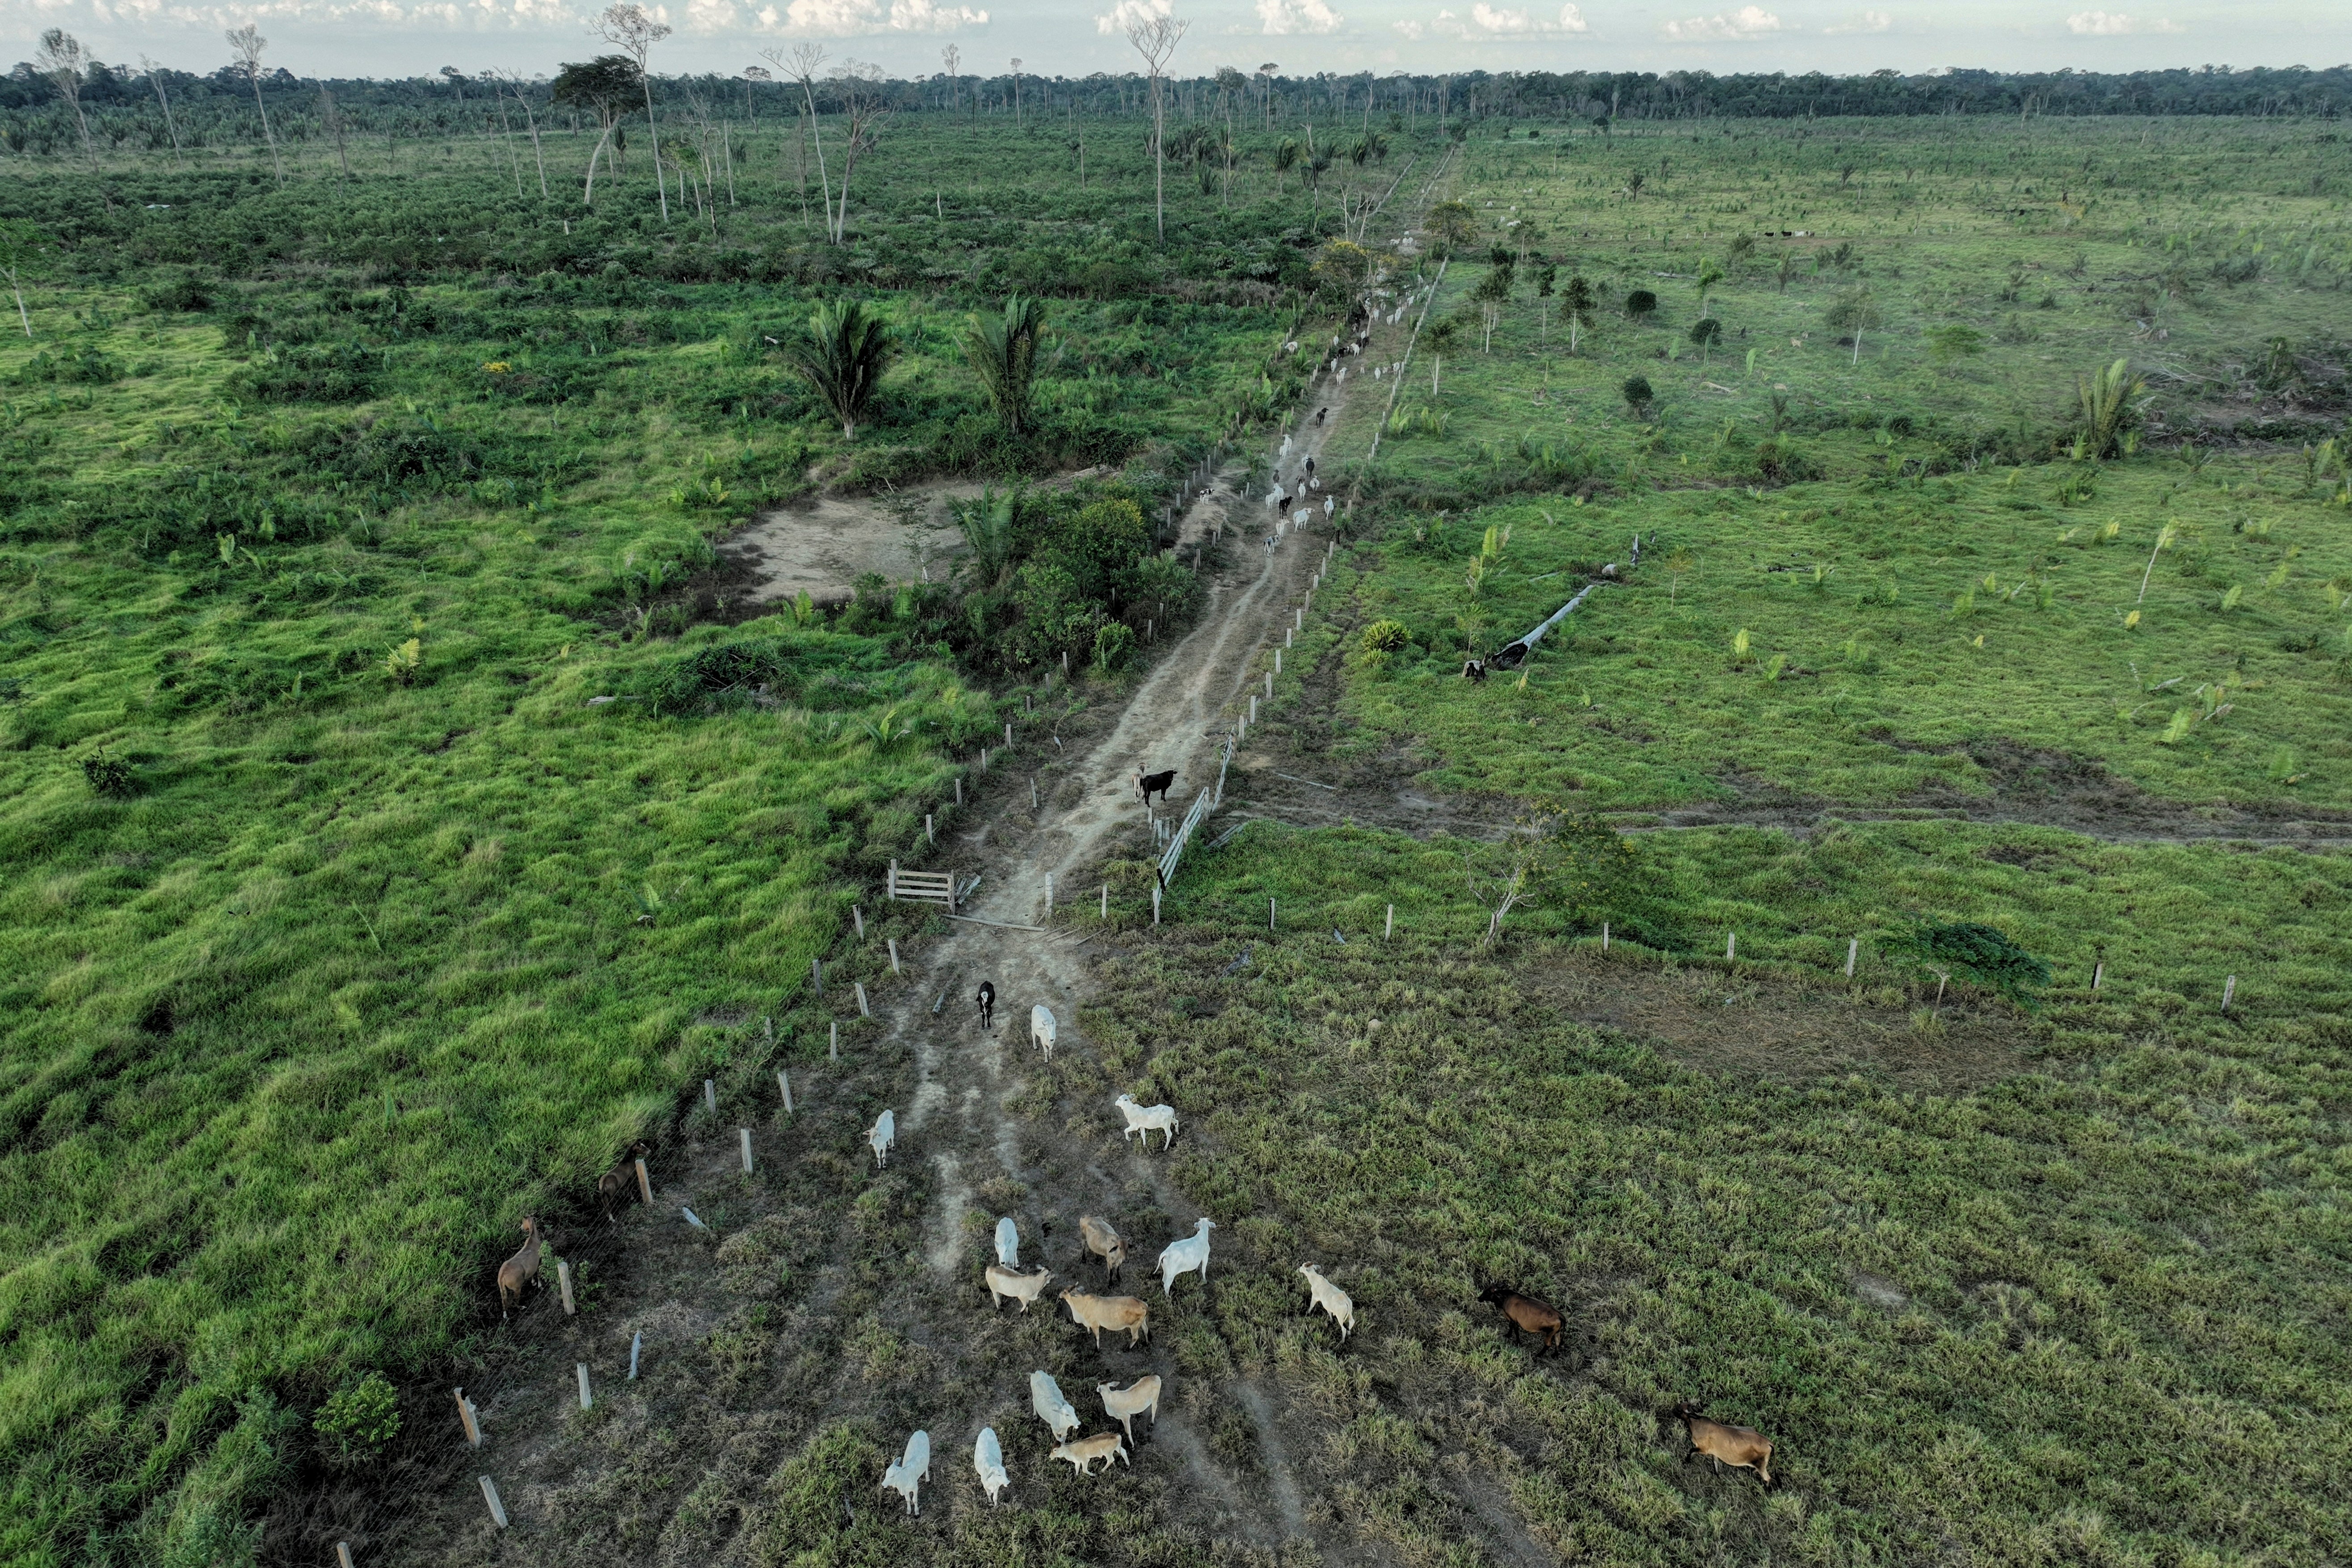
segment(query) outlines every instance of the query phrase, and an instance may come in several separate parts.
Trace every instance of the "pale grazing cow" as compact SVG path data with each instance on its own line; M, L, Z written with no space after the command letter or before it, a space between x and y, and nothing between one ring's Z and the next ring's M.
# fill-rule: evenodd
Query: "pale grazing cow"
M1016 1224L1010 1216L1000 1217L995 1228L994 1246L999 1264L1008 1269L1019 1269L1019 1237Z
M1174 1278L1197 1270L1204 1286L1210 1252L1209 1231L1216 1227L1213 1219L1200 1218L1193 1235L1172 1243L1159 1256L1157 1266L1163 1276L1163 1297L1171 1295Z
M1158 1130L1163 1132L1163 1150L1171 1142L1174 1132L1178 1130L1178 1114L1172 1107L1163 1103L1149 1107L1139 1106L1130 1093L1122 1092L1113 1102L1126 1119L1124 1136L1130 1138L1141 1134L1144 1152L1149 1152L1149 1131Z
M1048 1426L1057 1443L1080 1424L1076 1411L1061 1392L1055 1379L1046 1371L1033 1371L1030 1380L1034 1413Z
M1157 1374L1149 1374L1136 1381L1123 1391L1107 1384L1098 1385L1097 1390L1110 1417L1122 1423L1129 1442L1133 1443L1132 1419L1139 1415L1150 1413L1156 1429L1157 1409L1162 1388L1162 1379Z
M1032 1020L1032 1039L1042 1050L1046 1060L1050 1062L1055 1043L1056 1023L1053 1012L1043 1004L1033 1005Z
M1300 1266L1299 1271L1308 1281L1313 1305L1325 1310L1340 1329L1343 1344L1351 1331L1354 1310L1351 1298L1342 1289L1326 1279L1317 1265Z
M984 1271L984 1277L992 1295L992 1309L995 1310L1002 1299L1010 1298L1019 1302L1023 1312L1041 1293L1043 1289L1052 1277L1051 1270L1041 1268L1033 1273L1025 1274L996 1265L989 1265Z
M1004 1467L1000 1442L992 1427L983 1427L979 1433L974 1450L974 1462L979 1479L989 1496L992 1506L997 1506L1000 1492L1009 1487L1009 1477Z
M876 1155L877 1170L887 1164L887 1154L895 1141L895 1115L891 1110L886 1109L881 1111L875 1123L866 1132L866 1136Z
M919 1488L928 1479L929 1464L929 1441L927 1431L918 1430L909 1437L902 1458L888 1467L882 1482L883 1489L898 1491L905 1499L909 1515L919 1516Z
M1095 1216L1082 1215L1079 1220L1081 1235L1088 1251L1101 1259L1105 1267L1107 1282L1115 1283L1123 1267L1125 1254L1122 1239L1108 1223Z
M1129 1463L1125 1445L1118 1434L1104 1434L1055 1447L1051 1452L1048 1458L1068 1461L1082 1475L1090 1475L1092 1462L1101 1459L1107 1471L1113 1458L1123 1463Z

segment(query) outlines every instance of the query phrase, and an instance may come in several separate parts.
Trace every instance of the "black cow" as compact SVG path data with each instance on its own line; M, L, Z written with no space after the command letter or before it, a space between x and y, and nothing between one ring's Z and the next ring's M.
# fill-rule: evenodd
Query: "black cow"
M976 999L978 1004L982 1029L986 1031L992 1027L992 1014L995 998L995 989L992 982L983 981L979 987Z
M1147 774L1137 772L1136 782L1143 803L1149 806L1152 794L1158 793L1165 805L1168 791L1178 775L1178 770L1168 770L1163 772Z

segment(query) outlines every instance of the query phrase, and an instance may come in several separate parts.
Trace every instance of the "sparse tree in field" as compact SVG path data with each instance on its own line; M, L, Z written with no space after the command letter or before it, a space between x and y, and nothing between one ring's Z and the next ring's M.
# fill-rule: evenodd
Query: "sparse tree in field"
M1264 102L1265 128L1270 132L1271 126L1271 89L1275 75L1278 68L1278 63L1268 61L1261 64L1256 73L1263 84L1262 95Z
M1571 326L1571 353L1576 353L1579 345L1579 328L1589 330L1593 322L1596 301L1589 283L1579 274L1570 276L1562 298L1563 307Z
M845 439L854 439L856 423L862 417L896 352L895 340L887 324L857 300L845 300L819 306L804 334L785 347L786 359L843 425Z
M941 55L949 87L949 109L951 112L958 100L957 88L961 53L957 46L951 44L942 48Z
M1480 946L1489 951L1498 944L1505 919L1513 909L1541 895L1559 866L1558 817L1547 815L1521 817L1500 844L1465 855L1465 868L1472 896L1491 917Z
M18 309L23 330L28 341L32 336L23 289L24 281L45 269L55 242L50 236L26 220L0 220L0 278L6 280Z
M1834 331L1852 331L1853 363L1857 364L1864 331L1883 325L1883 318L1867 287L1849 289L1833 301L1825 315L1825 322Z
M661 174L658 126L651 94L647 64L650 47L671 35L671 26L656 20L633 0L618 0L600 14L593 28L596 35L624 50L635 63L647 116L653 163L663 219L667 222L667 186Z
M175 165L182 163L182 150L165 85L162 76L162 67L142 54L140 58L141 68L145 73L158 98L163 110L173 152Z
M491 79L512 96L526 116L527 131L533 147L535 163L542 200L548 199L550 195L541 137L536 125L535 113L522 80L518 74L510 71L503 73L491 72Z
M1010 58L1011 72L1013 81L1017 129L1022 121L1022 104L1021 83L1023 62L1017 56Z
M981 380L985 394L1005 432L1016 438L1026 432L1034 388L1037 356L1045 326L1045 310L1043 301L1016 295L1008 299L1002 314L977 314L960 339L967 361Z
M1153 122L1151 141L1155 170L1155 225L1159 242L1164 245L1164 139L1163 69L1189 27L1189 21L1180 21L1165 15L1131 24L1127 30L1128 40L1147 63Z
M95 163L95 153L86 118L79 101L89 63L88 54L80 41L60 28L49 28L41 35L34 63L37 69L50 80L73 114L86 157Z
M832 203L828 172L823 151L821 134L814 95L814 78L827 58L824 50L816 44L805 42L795 46L788 57L776 50L763 51L763 57L802 86L809 133L814 142L821 178L821 196L827 217L826 227L830 238ZM801 184L804 193L804 160Z
M1466 203L1457 200L1447 200L1431 208L1424 221L1424 227L1443 253L1473 242L1476 237L1478 226L1475 215Z
M322 85L320 89L321 124L334 138L341 175L346 182L350 177L348 157L344 141L342 122L331 91Z
M1281 176L1288 173L1297 163L1300 153L1299 144L1294 140L1286 138L1276 148L1274 159L1277 187Z
M1645 376L1637 374L1627 378L1622 385L1622 394L1630 410L1638 417L1646 418L1654 398L1654 391Z
M844 98L849 121L843 157L844 178L836 213L831 222L831 238L835 244L845 244L850 186L855 164L861 152L871 150L875 143L874 128L888 112L887 102L880 88L885 77L880 67L849 60L835 74L835 82Z
M1699 311L1702 318L1708 315L1709 298L1713 288L1724 279L1725 272L1721 268L1709 262L1702 264L1697 282L1699 298Z
M551 86L551 100L558 104L587 109L601 122L602 133L588 160L583 190L583 205L593 206L593 191L598 160L612 143L620 117L633 107L632 101L637 95L638 68L625 56L606 54L586 63L565 63Z
M236 68L246 76L252 89L278 184L283 185L283 172L260 89L261 59L268 42L252 24L226 32L226 37L236 58Z

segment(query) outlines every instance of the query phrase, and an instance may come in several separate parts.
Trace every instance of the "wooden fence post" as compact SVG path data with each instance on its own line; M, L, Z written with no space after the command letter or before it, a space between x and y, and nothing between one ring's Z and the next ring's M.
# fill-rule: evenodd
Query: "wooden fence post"
M717 1110L714 1081L707 1078L704 1085L705 1092L706 1109L710 1113L715 1115Z
M1101 896L1100 918L1107 925L1108 918L1108 883L1102 886Z
M936 844L933 815L927 812L925 818L927 844Z
M1045 906L1046 918L1050 921L1054 909L1054 898L1053 877L1049 872L1045 879Z
M478 1477L478 1482L493 1521L500 1529L508 1528L509 1522L492 1479L485 1474Z
M753 1174L754 1167L751 1131L747 1129L739 1129L742 1167L745 1174Z
M891 970L894 975L901 973L899 959L894 938L887 940Z
M1162 891L1156 880L1152 889L1153 925L1158 926L1160 922L1160 912Z
M2091 990L2095 993L2100 989L2103 982L2104 974L2104 962L2100 961L2095 966L2095 973L2092 980Z
M353 1559L348 1541L338 1541L337 1545L338 1568L354 1568Z
M1727 961L1736 961L1736 931L1727 932L1727 939L1726 955Z
M838 1060L838 1020L829 1022L829 1059Z
M955 802L960 807L963 803L962 791L962 780L960 775L954 780Z
M465 1396L461 1387L454 1391L463 1427L469 1446L478 1447L481 1445L482 1439L475 1408Z
M793 1113L794 1107L792 1090L786 1071L780 1069L776 1075L785 1112L789 1115Z
M635 1161L635 1168L640 1190L642 1201L649 1207L653 1200L653 1192L646 1162L640 1158Z
M1844 976L1850 980L1854 976L1858 956L1859 942L1858 938L1850 939L1848 956L1844 967Z
M576 1363L575 1367L580 1407L583 1412L593 1408L590 1384L589 1373L586 1363Z
M1269 932L1276 931L1276 901L1273 898L1269 898Z
M557 1259L558 1284L563 1310L566 1316L576 1316L572 1274L568 1260Z
M822 998L824 992L824 981L821 959L812 957L812 972L814 986L817 995ZM895 861L893 867L895 870Z
M1269 702L1274 693L1274 687L1275 674L1272 670L1265 675L1265 696ZM1277 650L1276 664L1279 665L1279 653Z
M2236 975L2232 973L2227 976L2221 1004L2221 1011L2226 1015L2229 1011L2233 1002Z
M866 933L862 915L862 909L853 904L853 918L856 937L861 942L865 939Z
M1609 922L1604 921L1601 935L1601 946L1604 953L1610 950L1611 942L1611 931Z
M1393 903L1389 903L1386 908L1386 918L1384 929L1384 940L1391 938L1393 933L1394 911Z
M861 1016L871 1017L870 1009L865 987L860 981L854 984Z
M635 1380L638 1374L639 1357L642 1344L642 1331L638 1331L633 1336L633 1340L628 1374L628 1380Z
M1009 748L1013 743L1013 726L1009 721L1004 724L1004 744Z

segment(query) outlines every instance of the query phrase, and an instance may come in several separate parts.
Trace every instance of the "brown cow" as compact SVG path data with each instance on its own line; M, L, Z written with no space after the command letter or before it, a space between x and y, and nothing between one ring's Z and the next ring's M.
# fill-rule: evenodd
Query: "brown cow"
M529 1238L521 1248L499 1267L498 1277L503 1319L507 1317L509 1301L519 1308L524 1288L538 1279L541 1268L541 1244L533 1217L525 1217L521 1226Z
M1537 1335L1546 1348L1558 1349L1564 1324L1563 1316L1558 1309L1500 1285L1493 1285L1481 1293L1479 1300L1499 1307L1508 1321L1512 1337L1522 1331Z
M626 1195L635 1185L634 1163L650 1154L649 1144L640 1141L633 1143L619 1162L598 1180L597 1188L603 1216L610 1223L615 1223L614 1213L616 1205L626 1200Z
M1685 1463L1703 1453L1717 1463L1757 1469L1765 1488L1772 1485L1769 1467L1773 1443L1753 1429L1719 1423L1704 1416L1696 1405L1686 1400L1675 1406L1675 1415L1685 1421L1691 1447L1685 1458Z
M1071 1310L1074 1321L1091 1331L1096 1344L1099 1349L1103 1330L1126 1331L1130 1334L1129 1349L1149 1336L1148 1305L1133 1297L1101 1297L1066 1289L1058 1297Z

